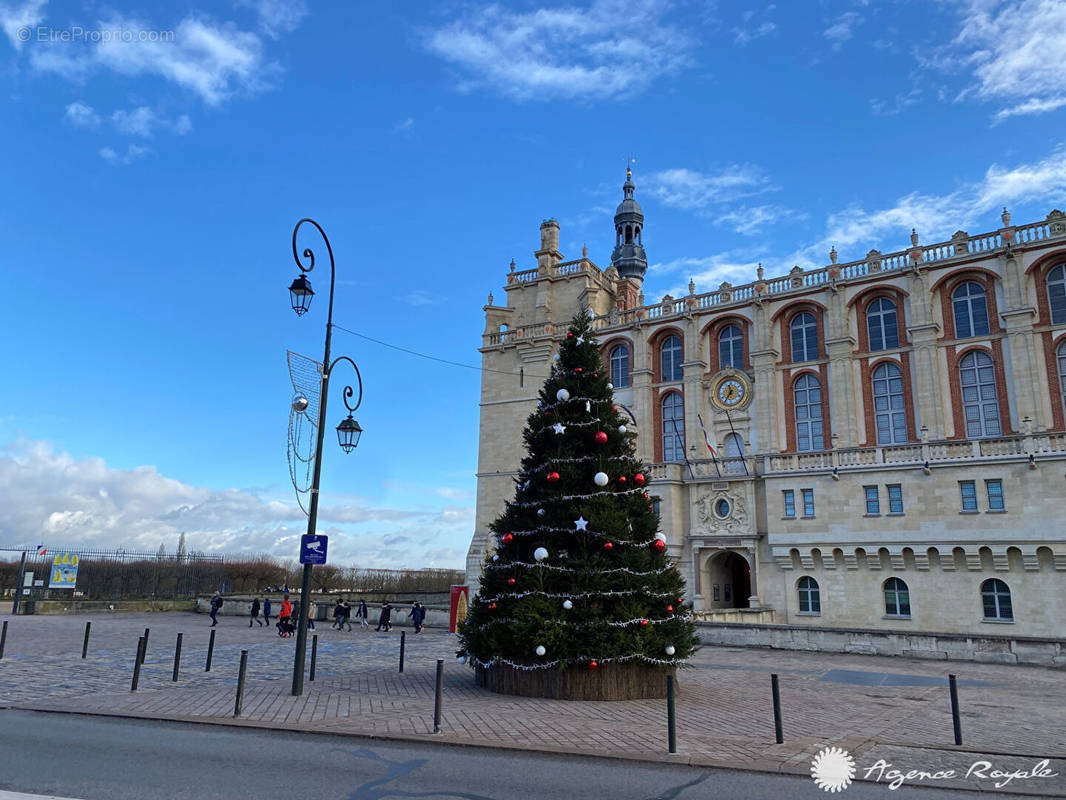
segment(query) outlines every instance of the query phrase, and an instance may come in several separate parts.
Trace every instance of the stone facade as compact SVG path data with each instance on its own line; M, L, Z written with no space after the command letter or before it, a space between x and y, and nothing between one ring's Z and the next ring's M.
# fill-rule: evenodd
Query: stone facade
M591 313L619 404L629 410L671 552L687 575L689 599L704 618L778 625L1001 637L1066 638L1066 215L1054 210L1044 221L1015 227L1004 210L1002 229L974 237L960 230L948 241L924 246L915 232L905 250L838 264L835 249L827 266L765 279L761 265L752 283L702 292L646 304L639 269L600 268L586 256L567 262L559 251L559 225L553 219L542 224L536 269L508 271L505 305L485 305L476 523L466 570L474 588L491 540L488 527L510 496L522 451L521 433L570 318L583 309Z

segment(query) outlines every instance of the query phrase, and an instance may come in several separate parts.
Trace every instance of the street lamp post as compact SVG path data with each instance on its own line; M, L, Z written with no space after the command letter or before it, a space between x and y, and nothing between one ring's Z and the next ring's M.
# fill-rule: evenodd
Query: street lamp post
M358 396L353 407L348 400L356 394L351 386L344 386L343 401L349 413L337 428L340 446L348 454L357 446L362 429L352 415L362 402L362 377L355 362L344 355L330 362L333 305L335 281L335 263L331 245L322 227L313 219L303 218L295 226L292 238L293 257L301 271L289 288L293 310L301 317L307 311L314 293L306 276L315 266L314 252L306 247L301 254L308 261L305 265L297 248L297 236L302 224L309 223L316 228L324 240L329 256L331 272L330 288L319 403L318 424L316 432L315 458L308 516L307 535L314 535L316 530L329 378L335 365L341 361L348 361L355 371L358 382ZM302 696L312 573L313 565L307 562L303 567L292 690L292 696Z

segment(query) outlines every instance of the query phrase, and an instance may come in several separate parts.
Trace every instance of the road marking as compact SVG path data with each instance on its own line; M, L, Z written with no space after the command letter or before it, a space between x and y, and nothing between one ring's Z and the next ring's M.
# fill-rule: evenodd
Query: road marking
M72 798L62 798L55 796L48 796L11 792L0 790L0 800L75 800Z

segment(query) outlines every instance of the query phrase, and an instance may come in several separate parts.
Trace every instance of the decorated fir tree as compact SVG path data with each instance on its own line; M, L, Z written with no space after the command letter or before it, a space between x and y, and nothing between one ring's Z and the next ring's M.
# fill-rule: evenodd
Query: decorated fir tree
M614 405L613 392L587 317L574 318L523 434L526 450L514 498L491 527L498 547L486 559L478 593L461 628L460 658L472 661L481 682L502 692L563 697L599 697L603 699L661 696L665 685L664 675L690 656L696 643L689 610L683 605L684 579L667 555L666 536L660 532L646 487L648 473L636 457L632 431L626 429L627 417Z

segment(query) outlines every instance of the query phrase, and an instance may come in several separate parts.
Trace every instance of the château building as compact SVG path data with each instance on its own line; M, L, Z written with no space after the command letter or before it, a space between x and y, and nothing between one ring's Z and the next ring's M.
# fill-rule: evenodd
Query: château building
M522 450L521 432L571 317L582 309L591 314L618 403L632 414L639 455L650 465L649 487L672 553L686 575L690 602L704 620L765 628L784 646L818 647L810 629L845 631L855 640L866 632L960 635L1012 642L987 657L1011 662L1020 648L1050 645L1053 661L1066 662L1066 362L1066 215L1055 209L1042 221L1015 226L1005 208L1000 229L975 236L960 230L947 241L924 245L913 231L908 248L841 263L833 249L827 266L768 278L760 266L753 282L699 293L690 281L687 295L647 302L641 289L648 262L643 246L644 219L629 172L615 219L616 243L609 266L601 269L586 254L568 261L559 250L559 223L544 221L534 269L509 268L505 303L485 305L476 525L466 567L473 589L491 541L488 526L512 496Z

